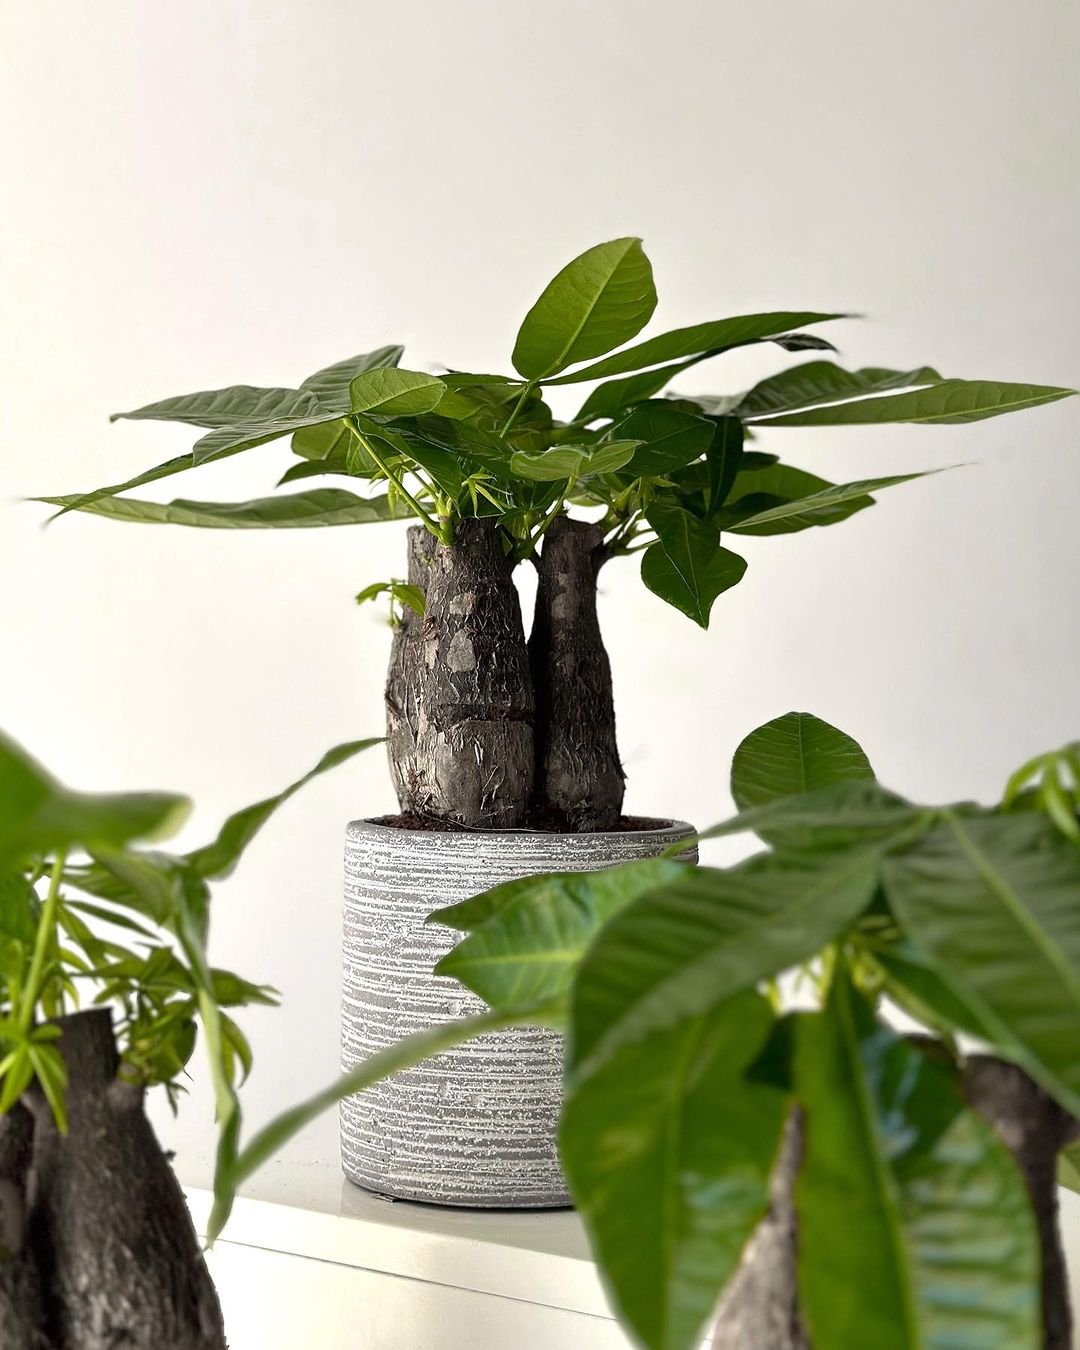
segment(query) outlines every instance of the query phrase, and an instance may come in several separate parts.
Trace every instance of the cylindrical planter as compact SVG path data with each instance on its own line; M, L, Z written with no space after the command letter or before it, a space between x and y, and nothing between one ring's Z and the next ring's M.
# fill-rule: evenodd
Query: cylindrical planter
M452 979L432 975L433 967L461 936L449 929L423 922L430 912L512 879L539 872L596 870L657 855L694 832L685 822L647 821L641 829L577 834L406 830L371 819L348 825L345 862L343 1066L346 1071L411 1032L484 1010L484 1003ZM383 1195L438 1204L498 1208L558 1207L570 1203L557 1158L556 1129L561 1102L562 1037L545 1028L516 1028L488 1035L440 1054L341 1103L342 1168L349 1180ZM682 856L696 860L696 848Z

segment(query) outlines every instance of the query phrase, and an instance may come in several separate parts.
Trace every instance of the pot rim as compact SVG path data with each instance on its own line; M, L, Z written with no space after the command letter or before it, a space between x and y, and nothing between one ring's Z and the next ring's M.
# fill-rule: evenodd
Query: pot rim
M699 830L688 822L674 818L643 816L634 818L649 822L648 828L581 832L561 832L520 827L505 829L490 829L482 827L463 827L451 830L405 828L385 823L394 818L390 812L376 817L354 819L347 823L347 836L372 835L388 841L396 838L403 842L430 841L445 841L448 847L455 847L468 840L557 842L563 847L569 841L587 844L605 840L629 841L670 836L672 841L695 836Z

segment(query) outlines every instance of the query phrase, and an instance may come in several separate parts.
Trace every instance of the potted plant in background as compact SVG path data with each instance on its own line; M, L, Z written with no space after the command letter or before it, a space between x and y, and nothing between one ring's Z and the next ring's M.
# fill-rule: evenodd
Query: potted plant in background
M247 1040L226 1009L276 1001L273 991L211 966L207 958L209 882L229 874L247 845L276 808L310 779L376 742L341 745L287 790L232 815L212 843L182 855L135 847L175 830L190 806L185 797L161 793L88 795L67 790L6 737L0 737L0 1343L15 1350L93 1350L122 1345L136 1350L210 1350L226 1346L220 1310L179 1185L142 1109L146 1090L160 1086L176 1109L187 1065L201 1032L213 1074L223 1167L237 1152L240 1116L235 1083L252 1068Z
M439 965L506 1016L542 1004L567 1027L567 1097L559 1134L566 1174L617 1311L636 1342L653 1350L691 1350L721 1303L710 1343L718 1350L947 1350L1068 1350L1072 1343L1066 1279L1057 1223L1055 1169L1077 1176L1067 1148L1080 1131L1080 746L1042 755L1017 770L999 804L917 805L882 787L857 741L809 714L791 713L751 732L734 755L731 787L741 813L701 837L756 832L767 847L736 866L692 868L673 859L631 864L598 876L543 876L515 882L431 917L467 935ZM900 1033L888 1005L905 1010L918 1030ZM779 991L799 974L795 1006Z
M1053 401L1071 390L944 378L931 368L846 370L819 355L733 395L660 397L671 379L733 348L769 342L793 352L832 351L831 343L803 330L839 316L808 311L743 315L672 330L631 345L657 304L651 268L637 238L600 243L569 263L548 285L520 325L510 375L402 370L396 345L321 369L294 389L240 386L166 399L123 416L180 421L207 429L192 450L121 483L48 502L116 519L220 528L297 528L412 518L406 577L366 588L361 599L386 590L399 608L386 691L388 751L401 816L350 824L346 868L344 1043L347 1068L407 1032L466 1012L470 999L429 974L448 940L421 922L436 902L462 899L501 880L543 870L589 870L664 852L692 831L678 821L625 821L610 669L595 609L598 573L607 561L639 552L645 586L705 627L716 597L740 581L747 566L723 536L775 534L835 523L873 504L872 492L919 476L915 473L833 485L756 448L757 430L795 426L964 422ZM566 1201L553 1138L561 1091L559 1037L544 1029L508 1031L379 1087L343 1106L343 1156L347 1175L379 1191L418 1199L477 1204L557 1204ZM289 436L298 458L281 483L334 474L366 482L366 495L323 486L240 503L142 501L123 495L133 488ZM512 569L526 560L538 569L536 611L526 640ZM545 392L588 380L595 387L569 420L556 419Z

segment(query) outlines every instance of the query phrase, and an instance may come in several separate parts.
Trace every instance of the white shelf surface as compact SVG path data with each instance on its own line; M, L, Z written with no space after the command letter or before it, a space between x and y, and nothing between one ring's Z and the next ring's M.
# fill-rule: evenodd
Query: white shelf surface
M592 1324L593 1336L580 1343L619 1347L630 1344L617 1327L593 1263L579 1218L570 1210L516 1211L448 1209L385 1199L346 1182L335 1162L271 1162L244 1186L224 1234L212 1256L233 1343L241 1350L248 1344L235 1327L237 1301L227 1284L239 1248L265 1253L264 1279L281 1265L274 1256L291 1258L290 1273L298 1272L297 1261L328 1263L355 1273L408 1280L447 1292L462 1291L518 1305L517 1315L529 1318L538 1333L547 1316L566 1314L566 1330ZM185 1189L197 1229L203 1235L210 1208L211 1159L180 1154L174 1164ZM557 1345L541 1336L536 1346ZM423 1343L402 1338L401 1346ZM414 1287L413 1302L424 1296ZM400 1343L391 1337L386 1347Z

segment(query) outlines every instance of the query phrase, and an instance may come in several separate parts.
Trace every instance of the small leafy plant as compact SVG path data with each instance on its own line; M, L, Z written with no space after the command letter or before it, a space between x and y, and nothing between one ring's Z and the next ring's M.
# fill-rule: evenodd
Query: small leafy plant
M311 772L284 791L233 814L209 844L182 854L144 847L174 831L188 813L188 799L171 793L85 794L64 787L9 739L0 735L0 1179L4 1186L4 1240L11 1248L0 1262L0 1342L15 1346L83 1347L87 1326L112 1343L168 1349L224 1346L220 1314L181 1195L141 1108L145 1090L160 1086L175 1109L197 1038L204 1042L214 1085L223 1165L234 1155L241 1122L237 1086L251 1069L251 1048L229 1009L277 1000L274 991L211 965L207 955L210 883L231 873L247 845L281 804L310 780L376 742L353 742L330 751Z
M1072 393L1064 388L943 377L934 368L847 370L819 354L836 350L812 329L843 315L810 311L769 312L708 320L634 342L658 303L650 264L638 239L627 237L591 247L561 270L526 314L513 347L511 374L445 370L438 375L400 368L403 347L393 344L316 371L294 388L232 387L169 398L117 416L184 423L205 429L191 450L119 483L46 502L119 520L233 529L317 527L414 519L407 577L365 588L358 599L386 592L399 607L386 698L391 772L403 813L479 827L540 826L570 830L608 829L618 821L623 799L610 670L596 614L597 576L608 559L640 554L641 577L648 589L706 628L717 597L741 581L748 564L729 542L837 523L873 505L873 493L921 476L914 472L834 485L759 448L754 438L798 426L952 425L1048 403ZM362 496L338 487L317 487L236 503L178 500L166 504L130 498L128 491L289 436L296 459L278 486L334 475L365 485ZM742 392L665 395L670 381L733 349L763 344L814 357ZM527 645L511 572L524 559L539 569L536 613ZM593 388L570 418L557 418L547 396L586 382Z
M1055 1164L1062 1154L1065 1180L1078 1175L1068 1153L1080 1115L1080 852L1077 745L1039 757L1018 771L999 805L920 806L881 786L859 744L812 715L791 713L755 730L735 753L731 788L740 814L701 837L755 832L766 847L736 866L694 868L671 858L635 863L605 872L539 876L516 881L430 916L465 935L438 966L508 1017L540 1008L567 1032L567 1094L559 1137L564 1168L618 1313L639 1344L654 1350L690 1350L721 1299L715 1345L734 1347L1017 1350L1070 1345L1068 1299L1056 1225ZM919 1030L899 1032L888 1008L903 1010Z

